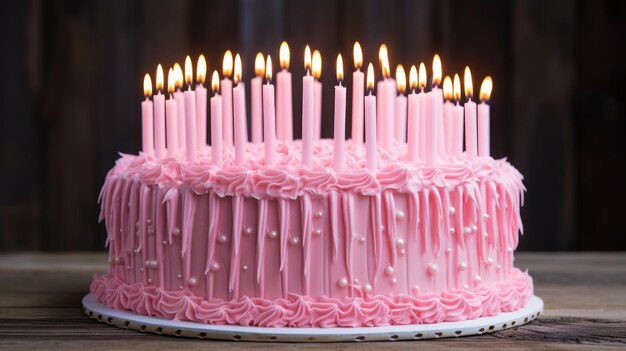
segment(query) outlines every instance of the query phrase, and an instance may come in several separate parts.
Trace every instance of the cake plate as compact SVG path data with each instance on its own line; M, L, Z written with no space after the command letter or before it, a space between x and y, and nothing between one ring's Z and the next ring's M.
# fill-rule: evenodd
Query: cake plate
M377 327L337 328L284 328L220 325L211 325L200 323L168 320L157 317L150 317L132 312L115 310L98 302L93 294L88 294L82 299L84 313L91 318L120 328L166 335L204 339L240 341L293 342L341 342L384 341L432 339L484 334L520 326L537 318L543 311L544 305L542 299L533 295L524 307L517 311L501 313L497 316L483 317L473 320L454 322L444 322L435 324L401 325Z

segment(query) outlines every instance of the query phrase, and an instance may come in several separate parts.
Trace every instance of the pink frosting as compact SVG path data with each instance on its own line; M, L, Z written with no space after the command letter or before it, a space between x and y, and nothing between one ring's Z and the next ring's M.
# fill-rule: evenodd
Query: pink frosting
M480 283L473 290L457 289L445 291L440 294L426 294L385 296L381 295L339 299L335 298L321 297L317 299L292 293L286 298L270 299L243 297L236 301L225 301L220 299L206 300L189 292L174 292L140 284L127 284L110 275L95 277L90 290L101 303L119 310L127 310L152 316L157 316L169 319L223 325L223 324L268 327L357 327L416 324L461 321L516 310L524 306L533 294L532 278L525 272L514 269L509 280L496 284Z

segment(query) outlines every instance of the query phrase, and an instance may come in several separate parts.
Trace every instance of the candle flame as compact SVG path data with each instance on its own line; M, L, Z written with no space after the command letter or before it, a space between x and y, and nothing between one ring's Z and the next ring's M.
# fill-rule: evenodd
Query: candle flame
M305 47L304 60L304 67L306 72L309 72L311 69L311 51L309 46L308 45ZM281 66L282 68L282 63Z
M316 49L313 53L312 58L312 75L313 75L315 79L319 80L321 76L322 66L321 53L317 50Z
M223 69L222 69L224 78L225 77L229 77L232 75L233 67L233 56L231 51L227 50L224 55L223 62Z
M388 52L387 47L384 43L380 46L379 53L379 60L381 65L383 78L388 78L391 76L389 59L388 56Z
M459 101L461 98L461 87L460 78L458 74L455 74L453 84L453 98L457 101Z
M280 46L279 53L279 62L281 69L287 70L289 69L290 57L290 50L288 45L286 41L283 41Z
M193 72L192 63L190 57L191 56L186 56L185 63L185 67L184 71L185 77L185 83L189 86L192 84L193 80Z
M404 69L402 65L400 64L399 64L396 69L396 81L397 89L399 94L404 94L406 90L406 74Z
M426 87L427 79L427 74L426 70L425 65L422 61L419 66L419 71L418 80L419 84L418 84L420 89L422 89Z
M156 76L156 82L155 86L157 91L162 91L164 86L164 74L163 69L161 64L160 63L157 67Z
M234 79L233 79L235 84L238 84L239 80L240 82L242 78L242 65L241 58L239 54L237 54L235 58L234 65Z
M433 82L432 80L433 85L437 86L441 84L442 76L442 63L439 55L435 53L433 60L432 68L433 70Z
M144 87L144 96L146 97L150 97L148 96L152 95L152 83L150 75L147 72L144 78L143 89Z
M358 41L356 41L353 48L354 65L357 70L362 66L363 58L362 50L360 45Z
M368 66L367 73L366 82L367 80L367 89L371 91L374 87L374 82L375 78L374 75L374 71L372 63L370 62Z
M182 89L183 85L183 76L182 69L179 63L175 63L174 66L174 85L176 89Z
M197 66L196 77L196 81L200 84L204 84L206 78L207 68L207 63L204 55L202 54L201 54L198 59Z
M167 89L168 93L172 94L175 90L175 86L176 74L175 74L173 69L170 67L168 71L167 82Z
M219 90L219 83L220 85L219 76L217 70L214 70L212 74L211 85L211 89L213 93L217 93Z
M415 65L412 65L410 69L409 78L409 84L410 88L412 91L417 89L418 87L418 74Z
M464 77L464 84L465 96L469 99L471 99L473 95L473 85L471 73L469 66L465 66Z
M452 100L453 96L453 88L452 79L448 76L447 75L444 79L443 84L443 93L445 100Z
M488 77L485 77L481 85L479 96L481 101L485 101L489 100L492 92L493 86L493 82L491 76L486 76Z
M267 81L270 82L272 78L272 71L273 69L271 57L272 56L268 55L266 60L265 75Z
M336 65L337 75L337 79L339 82L343 81L344 76L343 67L343 62L342 55L340 54L338 54Z
M263 54L260 52L256 54L255 63L255 73L257 77L263 77L265 68L265 62Z

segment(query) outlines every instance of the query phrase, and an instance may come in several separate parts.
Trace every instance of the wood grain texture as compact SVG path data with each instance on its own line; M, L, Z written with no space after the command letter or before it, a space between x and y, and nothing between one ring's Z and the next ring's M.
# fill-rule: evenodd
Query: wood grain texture
M485 348L515 350L626 349L626 253L560 253L556 254L522 253L517 255L517 266L529 270L535 281L535 293L545 300L545 312L539 319L525 326L486 335L432 341L325 344L280 344L206 341L155 335L120 329L94 321L82 314L80 303L82 296L86 293L93 273L106 271L106 255L99 253L35 254L0 254L0 349L21 350L55 348L69 350L83 350L87 348L95 350L166 350L177 348L192 350L241 350L253 348L263 350L277 348L295 350L387 350L424 348L430 350L480 350Z

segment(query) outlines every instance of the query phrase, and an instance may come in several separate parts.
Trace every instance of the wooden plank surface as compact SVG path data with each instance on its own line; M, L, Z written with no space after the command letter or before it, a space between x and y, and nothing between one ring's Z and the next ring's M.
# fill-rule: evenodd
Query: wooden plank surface
M603 349L626 349L626 257L626 253L518 253L516 262L518 267L529 270L535 281L535 293L543 298L546 306L544 314L537 320L527 325L488 335L431 341L368 343L316 344L278 344L206 341L155 335L120 329L94 321L82 314L80 302L88 287L94 273L106 271L106 256L101 253L74 253L58 254L22 253L20 254L0 254L0 349L20 350L35 349L52 349L81 350L85 349L130 350L148 349L153 351L180 348L191 350L210 349L229 350L281 348L293 350L388 350L424 348L430 350L475 350L487 348L512 350Z

